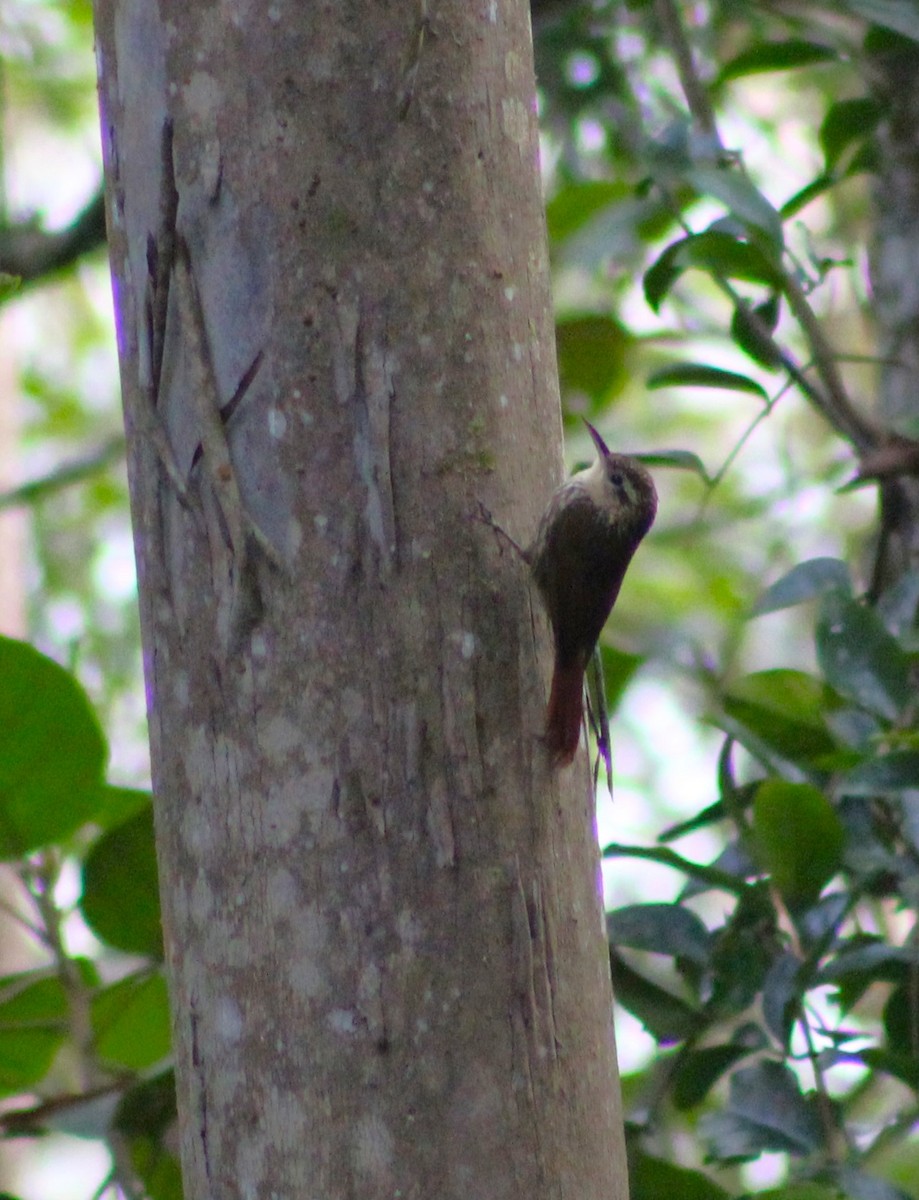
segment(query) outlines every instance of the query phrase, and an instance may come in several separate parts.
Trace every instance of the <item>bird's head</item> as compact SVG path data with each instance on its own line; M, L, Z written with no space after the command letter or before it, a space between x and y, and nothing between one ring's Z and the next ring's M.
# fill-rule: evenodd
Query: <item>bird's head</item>
M630 456L611 452L599 432L585 420L588 431L597 449L598 459L592 471L600 473L608 500L607 505L617 524L623 521L634 527L639 539L650 529L657 511L657 496L655 486L647 469L636 459Z

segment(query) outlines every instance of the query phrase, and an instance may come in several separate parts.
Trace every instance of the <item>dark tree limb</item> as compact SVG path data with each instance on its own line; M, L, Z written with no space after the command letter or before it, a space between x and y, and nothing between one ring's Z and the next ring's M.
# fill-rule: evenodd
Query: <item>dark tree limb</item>
M0 228L0 271L19 277L23 283L35 282L51 274L69 267L81 257L103 246L106 240L104 200L101 184L99 189L70 225L60 231L48 232L30 222L15 223Z

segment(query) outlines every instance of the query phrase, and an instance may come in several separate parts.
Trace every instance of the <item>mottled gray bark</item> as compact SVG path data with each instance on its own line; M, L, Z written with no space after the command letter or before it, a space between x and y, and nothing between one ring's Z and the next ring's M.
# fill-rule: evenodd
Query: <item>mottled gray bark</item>
M482 501L515 536L527 541L559 472L560 433L526 4L521 0L349 0L291 5L97 0L96 16L110 227L141 596L167 956L172 992L187 1197L622 1199L627 1194L591 801L584 759L563 776L550 770L539 741L549 664L546 629L522 564L476 516Z
M870 77L875 91L888 115L880 129L876 189L876 220L871 250L872 307L878 330L878 353L882 363L879 376L879 411L886 426L919 442L919 189L919 75L915 43L889 38L873 56ZM919 480L907 474L882 487L882 533L876 587L888 586L907 570L919 568Z

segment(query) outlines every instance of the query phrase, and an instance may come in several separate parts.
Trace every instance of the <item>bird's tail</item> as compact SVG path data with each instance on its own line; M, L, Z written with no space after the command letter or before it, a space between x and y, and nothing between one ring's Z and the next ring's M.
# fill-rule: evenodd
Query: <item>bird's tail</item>
M567 766L572 762L578 746L582 721L584 668L577 663L567 666L562 666L556 662L549 699L543 741L556 766Z

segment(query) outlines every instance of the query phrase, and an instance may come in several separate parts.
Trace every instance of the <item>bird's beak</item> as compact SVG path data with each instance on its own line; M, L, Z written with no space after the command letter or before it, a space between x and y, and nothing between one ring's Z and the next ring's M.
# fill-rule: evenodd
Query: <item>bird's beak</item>
M599 433L585 418L584 422L601 458L609 458L611 452L603 439Z

